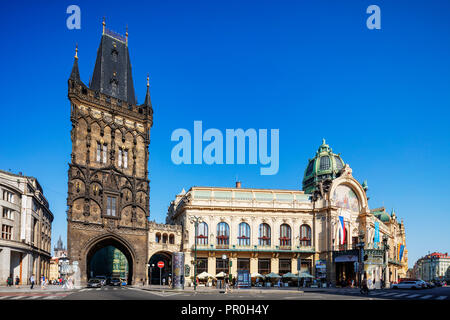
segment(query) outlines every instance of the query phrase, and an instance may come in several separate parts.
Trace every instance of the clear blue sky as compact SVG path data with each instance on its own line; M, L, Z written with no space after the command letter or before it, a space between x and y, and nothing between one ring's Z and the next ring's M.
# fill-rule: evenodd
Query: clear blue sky
M66 243L66 227L67 169L71 151L69 102L67 98L67 82L73 62L75 43L79 44L79 63L82 80L87 84L92 72L101 35L101 17L106 16L107 27L124 35L127 23L129 27L129 44L135 88L139 104L145 97L147 71L150 75L154 122L151 134L149 173L151 182L150 218L163 223L170 202L181 189L196 185L211 186L233 186L237 175L245 187L299 189L307 161L314 155L323 137L350 165L357 180L368 180L371 209L384 205L405 220L410 264L429 251L449 251L450 242L448 200L449 163L450 69L450 1L371 1L244 1L228 0L223 1L20 1L3 3L0 15L2 46L0 53L1 69L0 168L38 177L55 217L53 225L53 244L61 234ZM174 143L169 138L175 128L193 129L193 120L202 120L204 128L218 128L224 132L228 128L280 129L280 167L277 176L260 176L259 165L174 165L169 157ZM373 3L381 8L381 30L367 30L365 9ZM66 29L66 7L77 3L81 9L81 30Z

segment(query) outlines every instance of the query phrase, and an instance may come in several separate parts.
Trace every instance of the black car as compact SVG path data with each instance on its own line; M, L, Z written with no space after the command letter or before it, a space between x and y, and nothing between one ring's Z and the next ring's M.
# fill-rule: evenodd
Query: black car
M90 278L87 284L87 287L90 288L101 288L102 286L101 280L100 279L92 278L91 280Z
M109 284L109 285L114 286L121 286L121 280L118 278L112 278Z

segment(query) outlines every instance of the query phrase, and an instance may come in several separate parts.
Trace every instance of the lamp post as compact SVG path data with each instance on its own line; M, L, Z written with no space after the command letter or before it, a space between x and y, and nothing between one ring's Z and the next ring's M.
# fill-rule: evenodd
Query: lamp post
M387 287L388 283L388 276L387 272L388 268L388 252L389 248L388 241L388 237L387 235L383 235L383 239L384 257L384 266L383 264L384 270L383 269L384 275L383 274L384 281L384 287Z
M195 216L191 216L190 219L190 223L193 224L194 224L195 233L194 246L195 246L194 253L194 290L196 290L197 286L197 278L196 280L197 272L197 246L198 228L198 224L202 222L202 221L201 217Z
M359 233L359 241L357 246L358 246L360 252L359 253L359 262L358 279L359 285L361 288L362 276L362 272L364 269L364 241L365 233L362 229Z

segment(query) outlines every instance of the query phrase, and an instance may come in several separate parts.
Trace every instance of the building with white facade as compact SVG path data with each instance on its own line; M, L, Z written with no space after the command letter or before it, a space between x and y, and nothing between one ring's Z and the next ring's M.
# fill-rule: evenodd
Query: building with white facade
M450 281L450 256L446 253L442 253L434 252L423 257L418 260L415 264L413 270L414 277L426 281L432 281L441 280Z
M0 249L0 285L5 285L8 276L19 277L21 284L27 284L32 273L37 280L41 275L49 276L49 267L51 255L51 230L53 215L49 208L48 202L44 196L43 191L36 178L8 172L0 171L0 224L1 228Z

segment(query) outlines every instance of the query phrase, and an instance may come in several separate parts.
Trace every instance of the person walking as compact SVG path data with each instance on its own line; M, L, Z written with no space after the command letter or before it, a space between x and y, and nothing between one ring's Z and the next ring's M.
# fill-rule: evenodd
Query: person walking
M7 286L10 287L13 285L13 278L11 274L7 279Z
M365 294L368 295L369 293L368 286L368 282L366 277L364 277L364 279L362 281L362 286L361 291L360 289L361 294Z
M41 279L41 289L45 289L45 276L42 276Z
M20 279L17 275L15 279L15 285L17 289L19 287Z
M35 282L34 274L32 274L31 278L30 276L30 281L31 285L30 289L33 289Z

